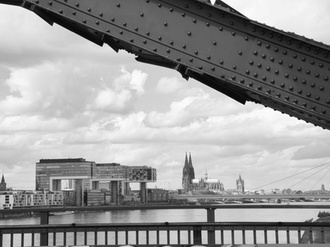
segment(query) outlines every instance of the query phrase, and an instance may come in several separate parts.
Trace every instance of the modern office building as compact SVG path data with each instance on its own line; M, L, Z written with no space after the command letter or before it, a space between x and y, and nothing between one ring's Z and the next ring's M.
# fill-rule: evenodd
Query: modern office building
M103 189L111 191L111 202L117 204L119 200L120 195L125 195L129 193L129 183L140 183L141 202L146 202L146 186L147 182L155 182L157 177L156 173L156 169L145 166L122 166L117 163L106 163L98 164L92 161L87 161L82 158L77 158L73 159L42 159L36 163L36 190L61 191L61 190L70 191L74 191L75 200L77 205L80 206L84 203L84 191L102 190Z

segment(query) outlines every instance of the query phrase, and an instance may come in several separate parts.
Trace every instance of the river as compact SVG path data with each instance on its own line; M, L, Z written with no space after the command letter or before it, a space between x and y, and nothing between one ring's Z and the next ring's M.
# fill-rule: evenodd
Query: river
M207 218L207 213L205 209L191 209L187 210L177 209L158 209L156 210L136 210L114 211L109 211L105 212L101 211L93 212L77 212L73 214L50 216L50 224L91 223L127 223L160 222L206 222ZM215 212L215 218L216 222L303 222L312 219L316 219L319 212L325 209L312 209L308 208L300 209L250 209L217 209ZM35 224L39 224L40 221L39 217L27 217L25 218L1 219L1 225L14 225ZM322 201L322 205L327 204Z

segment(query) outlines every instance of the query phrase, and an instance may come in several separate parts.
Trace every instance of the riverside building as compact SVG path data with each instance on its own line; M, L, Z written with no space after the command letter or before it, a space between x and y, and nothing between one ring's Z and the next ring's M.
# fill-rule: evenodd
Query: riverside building
M156 169L145 166L122 166L117 163L104 163L98 164L93 161L87 161L82 158L76 158L74 159L42 159L36 163L36 190L57 191L64 191L73 194L75 198L75 203L78 207L84 205L84 195L88 191L94 191L109 190L111 195L110 203L119 204L119 198L128 194L130 189L129 184L132 183L140 183L140 194L141 202L144 203L147 201L146 189L147 182L155 182L157 177Z

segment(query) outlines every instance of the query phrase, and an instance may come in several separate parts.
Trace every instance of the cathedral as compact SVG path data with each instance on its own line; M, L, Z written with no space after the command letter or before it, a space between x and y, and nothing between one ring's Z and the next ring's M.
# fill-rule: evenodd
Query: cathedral
M1 179L0 186L0 191L6 191L7 189L5 179L3 174Z
M195 180L195 174L191 159L191 155L189 152L189 160L186 153L185 159L185 163L183 168L182 185L183 193L186 193L192 190L193 185L192 182L194 178Z

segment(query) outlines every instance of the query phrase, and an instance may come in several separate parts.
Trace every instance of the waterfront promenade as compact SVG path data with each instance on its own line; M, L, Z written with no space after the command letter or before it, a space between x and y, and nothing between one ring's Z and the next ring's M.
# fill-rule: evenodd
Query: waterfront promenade
M330 210L330 204L324 204L318 203L313 205L304 203L298 205L276 204L242 204L204 205L150 205L128 206L95 207L81 208L72 207L54 208L24 209L25 212L38 212L40 219L38 224L13 225L1 226L0 233L1 247L32 246L120 246L124 245L145 246L161 246L168 245L172 246L195 245L218 246L223 245L290 244L308 243L319 244L315 242L315 233L322 237L318 241L324 244L328 241L326 233L330 231L329 223L299 222L269 222L265 220L252 222L224 222L215 217L217 213L220 218L230 210L232 215L240 213L244 210L248 213L263 211L270 215L277 211L289 215L301 210L323 211ZM131 223L124 219L117 219L116 223L84 223L51 223L49 213L56 211L72 211L76 211L76 214L87 211L94 217L97 212L104 216L103 212L143 212L143 215L150 214L155 211L160 212L165 216L161 219L170 219L171 212L181 211L189 216L189 211L192 219L197 209L203 213L198 222L173 222L161 220L163 222L149 222Z

